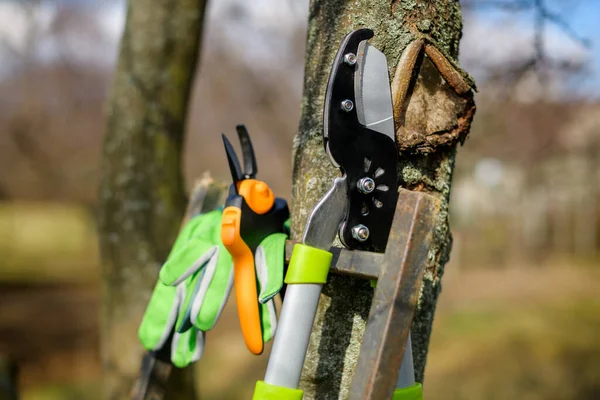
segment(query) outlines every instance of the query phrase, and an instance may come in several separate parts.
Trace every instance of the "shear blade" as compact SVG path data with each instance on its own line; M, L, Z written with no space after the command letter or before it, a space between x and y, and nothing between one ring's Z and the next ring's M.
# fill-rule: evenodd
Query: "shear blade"
M232 178L234 184L244 179L244 175L241 169L240 164L235 151L232 145L225 135L222 133L222 138L224 145L229 166Z
M354 88L356 99L356 110L359 123L370 129L383 134L395 140L392 99L386 57L382 52L364 40L358 45L357 66L354 82Z
M255 178L257 171L257 165L255 156L251 140L248 132L245 126L241 124L236 126L236 128L240 142L242 150L244 169L243 173L246 179Z

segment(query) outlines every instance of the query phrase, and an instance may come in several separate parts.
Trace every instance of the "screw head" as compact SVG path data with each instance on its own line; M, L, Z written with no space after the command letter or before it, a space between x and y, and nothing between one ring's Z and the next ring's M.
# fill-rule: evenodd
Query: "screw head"
M341 109L347 112L349 112L354 109L354 105L352 101L348 99L341 101Z
M356 63L357 59L355 54L353 53L349 53L345 54L343 59L346 64L350 66L354 66Z
M369 238L369 233L370 235L369 229L365 226L361 224L358 224L352 228L351 233L354 239L355 239L360 242L364 242L365 241Z
M363 204L361 208L361 215L365 216L369 215L370 211L367 205L365 204Z
M375 182L372 178L368 177L362 177L357 183L357 187L360 192L364 194L368 194L373 192L375 188Z

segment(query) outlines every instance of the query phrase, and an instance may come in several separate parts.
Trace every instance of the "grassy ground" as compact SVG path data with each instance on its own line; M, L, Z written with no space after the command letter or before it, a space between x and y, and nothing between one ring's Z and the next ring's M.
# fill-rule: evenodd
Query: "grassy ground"
M600 399L600 298L597 294L600 283L600 269L564 262L538 267L520 265L507 269L477 269L448 265L435 323L426 375L425 392L427 399L579 399ZM101 371L97 336L99 305L97 254L91 218L79 209L51 208L49 213L30 205L14 213L0 206L0 254L10 254L0 260L0 352L18 361L21 369L20 387L23 400L69 400L98 398ZM245 351L235 314L235 305L231 301L217 329L209 334L206 355L198 365L198 388L203 400L250 399L254 381L262 377L267 357L253 357Z
M87 209L79 206L66 204L30 203L0 203L0 282L33 283L98 281L98 242L96 238L94 219Z
M474 271L462 273L460 279L448 275L447 291L440 299L440 310L435 322L426 377L426 397L432 399L594 399L600 398L600 299L597 295L600 282L600 271L564 265L560 267L517 269L506 271ZM481 290L485 282L490 288L487 294Z

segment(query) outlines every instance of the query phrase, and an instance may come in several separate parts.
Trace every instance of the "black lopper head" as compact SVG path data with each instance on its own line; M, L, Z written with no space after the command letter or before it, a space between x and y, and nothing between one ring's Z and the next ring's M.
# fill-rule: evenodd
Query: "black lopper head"
M398 154L396 148L393 120L393 109L387 62L384 54L367 42L374 34L370 29L359 29L350 33L344 38L333 63L325 96L324 119L324 144L332 162L346 174L348 204L346 217L340 233L342 243L352 249L367 251L384 252L397 202L397 180L396 171ZM366 227L370 232L366 238L356 237L352 230L358 227Z

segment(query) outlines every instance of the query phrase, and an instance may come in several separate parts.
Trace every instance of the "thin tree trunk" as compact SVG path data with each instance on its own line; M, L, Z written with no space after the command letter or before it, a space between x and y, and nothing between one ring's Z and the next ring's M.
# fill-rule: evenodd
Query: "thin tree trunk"
M19 400L18 385L18 369L16 363L12 360L0 354L0 400Z
M292 235L295 240L300 237L311 209L325 192L338 172L331 164L323 149L322 136L322 114L326 84L333 59L343 35L359 27L370 27L375 33L372 43L386 54L392 76L403 51L410 42L419 37L426 38L455 64L463 24L458 0L441 0L434 2L426 0L394 1L373 0L333 1L311 0L306 55L303 105L299 131L294 143L294 161L292 209ZM421 57L418 62L420 74L410 90L406 114L397 138L401 150L398 177L401 186L413 190L425 191L441 199L444 205L436 229L412 331L412 338L417 380L422 381L434 313L444 266L448 260L452 242L448 221L448 203L457 144L466 138L475 109L471 92L460 97L453 91L427 57ZM324 286L304 368L301 385L305 392L305 399L347 399L373 292L368 282L359 279L330 275L329 282Z
M199 51L206 0L130 0L128 8L127 19L108 107L106 138L104 144L100 193L101 210L100 217L101 250L103 271L102 352L105 374L105 399L121 399L127 397L137 373L142 354L142 348L137 339L137 329L155 283L160 266L167 256L185 208L185 192L180 164L187 108ZM190 375L181 374L172 374L183 383L174 386L173 398L192 398L193 392Z

